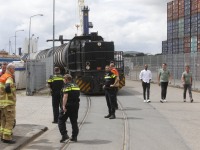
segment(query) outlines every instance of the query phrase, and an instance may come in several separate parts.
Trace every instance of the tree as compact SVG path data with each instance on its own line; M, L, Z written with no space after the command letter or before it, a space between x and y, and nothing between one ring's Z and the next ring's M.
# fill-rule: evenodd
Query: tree
M124 57L133 57L133 56L129 54L125 54Z
M145 54L143 53L140 53L136 54L136 56L145 56Z

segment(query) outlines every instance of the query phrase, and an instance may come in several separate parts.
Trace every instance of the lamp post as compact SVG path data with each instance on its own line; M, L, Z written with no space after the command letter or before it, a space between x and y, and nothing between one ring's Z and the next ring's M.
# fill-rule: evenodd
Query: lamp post
M9 38L9 55L10 53L10 39L16 36L13 36Z
M31 24L31 18L37 16L43 16L43 14L38 14L30 17L29 31L29 50L28 48L29 59L30 61L30 38Z
M31 18L37 16L43 16L43 14L36 14L38 15L34 15L30 17L29 31L29 40L28 53L29 61L30 59L30 38L31 24ZM27 76L28 73L28 69L27 71L28 66L27 62L28 63L26 60L26 95L29 95L28 90L28 79L27 81L28 75ZM29 80L30 82L30 79Z
M25 31L23 30L17 30L15 33L15 56L16 54L16 36L17 38L16 33L19 31Z
M54 47L55 47L54 43L55 37L55 0L53 0L53 69L51 69L54 70L54 51L55 51ZM53 71L53 73L54 75L54 71Z

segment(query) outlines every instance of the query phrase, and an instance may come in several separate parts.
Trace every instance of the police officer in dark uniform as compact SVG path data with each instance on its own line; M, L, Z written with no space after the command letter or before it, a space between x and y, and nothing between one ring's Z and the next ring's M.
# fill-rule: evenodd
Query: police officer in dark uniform
M116 118L115 113L115 91L114 87L116 86L117 82L117 80L115 80L117 76L112 72L111 73L110 66L106 66L105 69L106 72L104 78L104 84L103 88L105 89L105 95L107 103L109 113L106 117L105 115L105 118L114 119Z
M60 100L61 96L60 97L60 92L63 87L63 77L60 73L60 71L59 67L55 67L54 70L55 74L50 76L49 80L48 81L47 87L51 88L52 102L53 111L54 119L52 123L58 123L59 111Z
M80 89L77 84L73 83L72 84L72 79L71 75L67 74L64 77L63 97L63 98L61 102L61 108L59 116L58 126L61 134L62 135L62 139L60 141L61 143L68 139L69 139L66 128L66 124L65 123L68 118L69 117L72 127L72 136L69 140L77 142L77 136L79 132L78 123L77 124L79 106L80 98Z

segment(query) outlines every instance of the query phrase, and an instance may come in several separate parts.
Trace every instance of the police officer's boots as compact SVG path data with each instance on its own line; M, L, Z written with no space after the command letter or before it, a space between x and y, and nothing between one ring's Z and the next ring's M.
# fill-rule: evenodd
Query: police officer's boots
M77 141L77 136L72 136L70 139L70 141L78 142Z
M115 119L116 118L115 114L113 114L108 118L111 119Z
M69 137L66 133L65 135L62 135L62 140L61 138L60 143L62 143L66 140L70 138Z
M111 114L110 112L107 116L104 116L104 118L108 118L112 115Z
M15 144L17 142L14 140L3 140L3 143L11 144Z

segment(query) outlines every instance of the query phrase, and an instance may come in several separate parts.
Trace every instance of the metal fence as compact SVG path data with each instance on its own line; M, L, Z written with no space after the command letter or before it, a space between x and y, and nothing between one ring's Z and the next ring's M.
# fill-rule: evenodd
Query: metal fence
M124 59L126 80L127 79L135 80L139 80L139 76L140 72L144 69L144 65L146 64L150 67L147 69L151 70L152 74L152 82L158 83L158 75L159 71L162 67L162 64L165 63L167 64L167 68L170 70L172 77L172 85L178 87L182 87L182 83L181 80L182 74L185 70L185 66L188 65L190 66L190 72L192 73L193 77L193 90L197 90L200 91L200 53L187 53L183 54L163 55L151 56L131 57L126 58Z
M26 81L26 94L30 96L31 95L39 90L43 88L45 88L47 81L49 78L52 73L53 75L53 57L48 57L50 58L45 58L41 60L27 60L26 67L27 72Z

